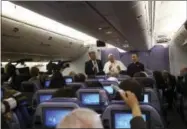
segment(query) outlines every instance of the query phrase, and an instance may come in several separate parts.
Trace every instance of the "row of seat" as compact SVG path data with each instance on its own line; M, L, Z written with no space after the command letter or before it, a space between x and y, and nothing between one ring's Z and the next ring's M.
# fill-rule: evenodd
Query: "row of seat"
M54 98L49 101L42 103L37 107L33 122L34 128L38 129L42 127L49 128L55 128L56 124L58 124L63 117L74 109L80 107L96 108L94 105L90 107L91 106L83 106L79 104L76 98ZM126 106L124 102L118 103L113 102L109 104L104 108L102 113L100 113L105 128L129 128L130 126L129 121L131 120L132 116L131 112L127 105ZM140 106L143 114L143 118L144 118L147 124L147 128L152 129L163 129L165 126L161 116L160 115L157 110L150 105L148 104L141 103Z

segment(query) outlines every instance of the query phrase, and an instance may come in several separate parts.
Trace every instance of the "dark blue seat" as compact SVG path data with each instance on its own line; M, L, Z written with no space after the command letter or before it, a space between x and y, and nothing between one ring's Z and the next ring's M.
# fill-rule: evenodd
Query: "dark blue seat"
M103 113L102 117L102 121L103 121L104 128L110 128L110 129L114 128L118 128L120 127L125 128L125 127L129 128L129 121L131 120L132 116L130 108L126 105L116 104L110 104L105 110ZM140 107L142 112L143 118L146 122L147 126L147 129L164 129L164 127L165 127L160 115L159 114L152 106L148 105L140 105Z

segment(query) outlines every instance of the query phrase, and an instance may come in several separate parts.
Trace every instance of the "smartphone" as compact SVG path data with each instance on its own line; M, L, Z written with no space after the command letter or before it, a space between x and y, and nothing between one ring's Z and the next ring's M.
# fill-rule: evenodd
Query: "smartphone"
M113 89L117 91L117 92L122 89L118 88L120 87L116 85L112 85Z

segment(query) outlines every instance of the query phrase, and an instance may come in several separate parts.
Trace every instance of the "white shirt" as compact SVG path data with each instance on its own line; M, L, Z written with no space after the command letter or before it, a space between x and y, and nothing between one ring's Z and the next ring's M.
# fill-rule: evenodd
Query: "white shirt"
M94 66L97 70L97 74L99 72L98 63L97 65L97 60L92 60L93 67Z
M123 71L128 69L126 67L121 61L115 60L114 63L112 63L109 61L105 63L103 71L106 73L104 74L119 74L120 71L118 70L117 66L119 66L121 71L123 70ZM112 66L111 70L110 71L109 67Z

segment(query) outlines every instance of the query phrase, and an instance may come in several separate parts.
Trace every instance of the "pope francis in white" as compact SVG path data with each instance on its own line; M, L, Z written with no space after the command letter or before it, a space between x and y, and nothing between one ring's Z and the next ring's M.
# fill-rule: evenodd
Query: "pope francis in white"
M119 71L123 71L127 70L126 66L120 61L119 60L115 60L115 59L114 55L110 54L109 53L108 58L109 61L105 63L103 71L106 73L104 74L113 75L117 75L121 72Z

